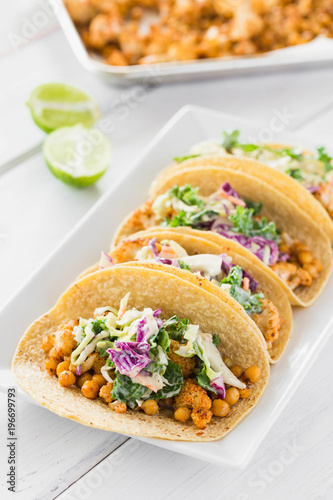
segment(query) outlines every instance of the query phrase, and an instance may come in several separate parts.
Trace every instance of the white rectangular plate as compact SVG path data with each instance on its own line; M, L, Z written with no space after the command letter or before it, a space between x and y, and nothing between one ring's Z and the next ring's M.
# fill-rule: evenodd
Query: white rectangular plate
M112 189L101 198L37 272L0 311L2 342L0 353L0 379L3 390L11 380L9 368L11 358L18 340L31 322L53 306L58 297L83 269L98 260L101 250L108 250L112 234L125 215L144 201L151 181L174 157L184 155L193 143L219 135L222 130L241 129L243 138L257 137L263 129L256 124L206 109L186 105L170 120L145 150L135 165ZM294 332L285 353L277 365L273 366L267 389L256 407L233 431L222 440L209 443L196 443L174 442L155 439L143 439L150 443L222 466L243 467L247 464L299 385L328 339L333 327L332 307L333 279L315 305L308 309L294 311ZM299 139L294 136L274 135L274 142L298 143ZM303 141L303 145L311 149L313 145Z
M333 40L323 37L319 37L306 44L286 48L252 56L246 56L230 57L181 62L177 61L166 63L145 65L119 66L108 65L96 56L91 56L86 49L62 1L59 1L56 12L58 20L75 55L83 67L89 71L96 74L112 84L122 85L139 82L158 84L165 81L176 81L208 77L225 76L240 74L246 74L261 71L272 71L276 70L317 65L326 65L333 61Z

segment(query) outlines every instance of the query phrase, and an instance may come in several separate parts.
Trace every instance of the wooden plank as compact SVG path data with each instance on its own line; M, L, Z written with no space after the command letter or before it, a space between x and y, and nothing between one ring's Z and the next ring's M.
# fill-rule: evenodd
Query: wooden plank
M285 497L300 500L328 499L333 497L333 484L331 454L333 443L333 430L331 414L333 399L330 379L327 375L331 368L332 338L313 371L309 373L297 394L264 442L251 464L244 470L229 470L221 468L144 443L131 441L127 442L85 475L81 480L59 496L58 500L105 498L112 490L112 496L129 499L129 483L131 489L139 498L164 500L168 499L197 500L207 497L230 500L277 500Z
M45 409L19 399L17 409L17 424L18 444L17 448L18 466L18 483L15 498L25 500L31 499L48 500L56 496L70 485L76 481L128 439L127 437L82 426L70 420L62 418ZM6 443L6 425L0 427L0 444ZM6 491L5 474L2 473L0 479L0 491ZM1 404L2 412L6 405L6 397L1 393ZM5 460L3 460L1 470L5 472Z

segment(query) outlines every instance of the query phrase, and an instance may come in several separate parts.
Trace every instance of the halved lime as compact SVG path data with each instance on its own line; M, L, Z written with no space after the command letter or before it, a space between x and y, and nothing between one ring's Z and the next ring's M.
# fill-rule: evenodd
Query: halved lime
M27 105L30 109L32 117L35 122L40 128L46 132L50 132L61 127L69 126L73 126L79 123L87 127L91 126L100 118L100 110L98 104L88 95L82 90L69 85L58 83L52 83L39 86L31 92Z
M43 152L45 160L52 173L58 178L64 182L73 186L82 187L89 186L98 180L105 172L111 160L111 145L109 140L102 132L97 129L87 129L80 125L72 127L63 127L49 134L46 138L43 145Z

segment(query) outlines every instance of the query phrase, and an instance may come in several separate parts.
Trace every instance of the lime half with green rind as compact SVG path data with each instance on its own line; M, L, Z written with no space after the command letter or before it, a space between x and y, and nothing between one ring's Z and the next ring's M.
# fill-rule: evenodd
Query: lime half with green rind
M46 163L53 174L62 181L70 185L77 187L85 187L94 183L104 174L110 163L111 159L111 145L109 140L100 130L93 128L86 128L81 125L77 125L73 127L63 127L49 134L46 138L43 145L43 152Z
M66 84L58 83L52 83L39 86L31 92L27 105L30 109L32 117L37 126L48 133L61 127L72 126L79 124L90 128L101 116L99 105L87 94L82 90Z

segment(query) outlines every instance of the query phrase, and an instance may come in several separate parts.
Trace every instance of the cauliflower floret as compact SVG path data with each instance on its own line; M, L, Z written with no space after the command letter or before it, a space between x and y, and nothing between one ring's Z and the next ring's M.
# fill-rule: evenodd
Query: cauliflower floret
M124 227L121 232L117 233L116 238L115 245L119 244L119 242L127 238L134 233L147 229L154 226L158 225L157 219L152 209L152 202L148 201L141 207L137 209L131 214L125 222Z
M272 344L279 336L281 321L277 310L275 306L272 302L267 299L262 299L262 311L260 314L256 313L251 315L251 317L258 327L262 333L264 337L267 342L267 347L271 348Z
M61 358L62 357L69 356L76 347L77 344L74 337L73 331L74 327L78 324L78 321L71 321L70 323L61 325L58 328L55 334L54 347L55 350Z
M211 410L203 410L193 409L191 413L191 417L195 425L200 429L205 429L207 425L211 420L213 413Z
M176 341L172 340L171 341L171 342L168 355L171 361L181 366L182 371L183 375L184 378L188 378L192 372L195 366L196 362L194 357L192 358L188 358L180 356L175 353L180 347L180 343Z
M102 386L99 392L99 396L104 399L106 403L111 403L113 398L112 399L111 393L113 385L112 383L108 382L107 384Z
M328 212L331 218L333 219L333 184L332 182L328 182L321 185L319 191L314 194L314 195L317 199L323 206Z
M197 385L195 381L191 379L186 379L180 392L174 399L174 407L176 411L179 408L187 408L191 409L191 417L195 425L200 429L204 429L211 419L213 414L211 410L212 402L205 389Z
M184 383L179 394L175 396L175 408L184 407L201 410L211 410L212 402L207 393L205 389L197 385L195 381L191 379L186 379Z
M41 345L41 349L43 349L45 353L48 353L54 346L55 337L55 333L51 333L53 334L50 334L44 338L42 343Z
M98 355L95 358L94 362L92 367L94 371L96 374L100 374L101 372L101 368L105 365L106 361L106 358L103 358Z

